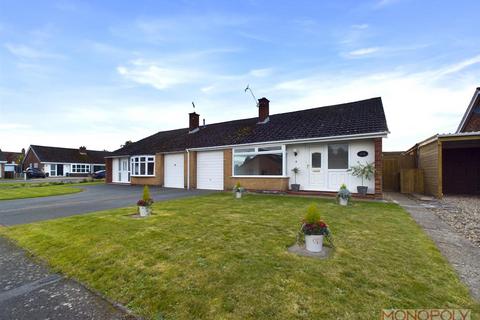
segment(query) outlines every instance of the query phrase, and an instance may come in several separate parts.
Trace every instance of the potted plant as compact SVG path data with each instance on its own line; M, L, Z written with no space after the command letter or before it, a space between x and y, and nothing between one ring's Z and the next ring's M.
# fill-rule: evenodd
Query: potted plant
M152 206L154 202L152 198L151 199L150 194L148 186L144 186L143 194L142 199L141 199L137 202L137 206L138 206L140 216L145 217L145 216L149 216L151 213L151 206Z
M345 206L348 205L348 202L351 197L351 193L350 192L347 188L345 184L342 184L337 194L337 198L340 204L341 205Z
M360 177L362 181L362 185L361 186L357 186L357 190L359 194L364 195L366 195L368 190L368 186L364 186L364 180L371 180L372 176L373 176L375 171L374 165L373 163L369 163L361 164L359 161L357 166L353 166L347 171L351 171L351 174L356 177Z
M311 204L308 208L304 219L302 223L301 232L304 234L306 250L312 252L321 252L323 248L323 238L326 237L331 243L331 233L327 224L321 219L320 214L320 210L316 204Z
M291 184L291 190L295 192L298 192L300 189L300 184L297 184L296 181L296 177L300 170L298 167L295 167L291 170L294 174L294 184Z
M238 199L242 197L243 192L245 192L245 188L241 186L239 182L237 182L233 189L233 191L235 195L236 198Z

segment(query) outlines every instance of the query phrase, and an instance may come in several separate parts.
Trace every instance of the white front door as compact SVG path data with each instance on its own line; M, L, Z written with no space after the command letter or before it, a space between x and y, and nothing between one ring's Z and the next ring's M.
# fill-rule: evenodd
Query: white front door
M130 167L129 158L114 158L112 164L113 169L112 174L112 181L116 183L129 183L130 181Z
M224 156L223 151L210 151L206 152L197 152L197 189L224 190Z
M309 181L308 190L321 190L325 188L325 174L326 170L325 165L325 151L323 146L311 146L309 149L309 157L307 165L308 171L308 177Z
M169 154L165 155L164 162L164 183L165 187L174 188L184 188L184 153L178 154Z

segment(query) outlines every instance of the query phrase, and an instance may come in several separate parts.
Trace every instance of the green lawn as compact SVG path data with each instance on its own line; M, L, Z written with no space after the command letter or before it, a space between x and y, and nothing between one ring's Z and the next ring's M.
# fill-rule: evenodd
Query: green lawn
M476 318L480 311L480 305L471 298L467 290L430 240L403 209L393 204L357 202L348 207L340 207L331 200L281 196L249 195L236 201L229 193L223 193L158 203L154 205L154 216L144 219L133 219L128 215L135 212L134 208L119 209L0 229L0 233L14 240L40 258L46 260L54 269L79 280L109 297L126 305L138 314L153 319L377 319L382 308L472 308ZM295 242L295 237L305 210L312 201L317 202L334 235L336 248L332 257L325 261L301 257L288 253L286 249Z
M96 184L99 182L88 182L86 183L68 183L64 184L54 183L0 183L0 200L7 200L28 198L43 197L57 195L61 195L75 193L83 191L79 186L92 184Z

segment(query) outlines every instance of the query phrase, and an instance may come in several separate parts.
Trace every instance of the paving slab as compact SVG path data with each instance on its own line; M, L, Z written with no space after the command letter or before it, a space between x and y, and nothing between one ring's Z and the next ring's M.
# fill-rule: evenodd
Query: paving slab
M29 319L48 319L53 320L58 319L83 320L87 319L116 320L136 319L133 315L116 306L74 281L52 272L45 266L35 262L22 250L4 238L0 238L0 319L24 320Z
M400 193L385 193L385 197L397 203L405 209L412 217L425 231L435 243L442 254L454 268L462 281L466 284L474 298L480 301L480 248L475 246L467 239L462 235L456 232L429 209L428 206L423 205L412 199Z

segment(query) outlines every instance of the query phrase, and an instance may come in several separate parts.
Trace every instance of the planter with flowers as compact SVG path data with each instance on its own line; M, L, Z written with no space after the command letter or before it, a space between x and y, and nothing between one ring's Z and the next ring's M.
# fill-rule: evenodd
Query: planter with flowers
M245 188L241 186L239 182L237 182L233 189L233 193L234 193L236 198L238 199L242 198L242 194L245 192Z
M300 232L304 235L305 241L305 247L307 251L312 252L321 252L323 248L323 244L324 236L332 244L332 240L331 233L327 224L321 219L320 215L320 211L315 203L308 207L307 212L303 221Z
M152 198L151 199L150 194L148 186L144 186L143 195L142 199L138 200L137 204L139 212L139 215L142 217L148 216L151 214L152 210L151 206L152 206L154 202Z
M350 192L347 188L345 184L342 184L337 194L337 200L339 201L340 205L346 206L351 197L351 193Z

